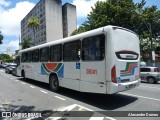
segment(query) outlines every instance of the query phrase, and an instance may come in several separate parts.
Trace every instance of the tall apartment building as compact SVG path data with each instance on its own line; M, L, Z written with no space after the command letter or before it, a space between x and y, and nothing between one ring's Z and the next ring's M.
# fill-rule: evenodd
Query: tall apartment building
M63 37L67 37L70 36L73 31L76 30L77 26L77 19L76 15L77 17L76 12L76 6L75 6L71 4L67 3L63 5L62 8L62 14L63 18L62 16L63 20Z
M76 7L68 3L63 6L63 16L62 13L62 4L61 0L40 0L36 5L25 17L21 22L21 40L23 41L24 38L27 37L31 38L31 43L33 43L34 45L34 34L32 29L28 26L28 22L29 18L33 16L40 21L40 25L38 29L36 29L35 35L35 45L37 45L41 44L55 40L60 39L64 37L70 36L71 33L75 30L76 30ZM64 16L66 17L61 17Z
M63 34L62 19L62 4L61 0L40 0L36 5L25 17L21 22L21 40L23 41L24 38L27 37L31 38L31 43L33 43L34 45L34 37L33 30L28 25L28 21L31 16L33 16L40 21L40 25L38 29L36 29L35 35L35 45L37 45L41 44L55 40L62 38L63 38Z
M12 51L10 47L8 47L7 49L7 53L11 58L12 54Z

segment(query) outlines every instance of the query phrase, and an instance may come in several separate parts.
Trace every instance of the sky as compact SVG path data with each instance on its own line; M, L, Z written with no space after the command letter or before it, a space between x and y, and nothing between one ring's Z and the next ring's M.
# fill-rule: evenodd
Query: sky
M4 35L3 44L0 45L0 53L7 53L6 51L8 47L11 48L13 54L14 53L16 49L17 50L19 49L19 45L20 31L20 23L21 21L35 5L39 0L0 0L0 32L1 30L3 37ZM62 5L66 3L67 2L72 4L76 6L77 12L77 27L81 25L86 19L87 21L87 14L89 14L91 10L91 6L95 6L94 5L98 0L66 0L62 0ZM147 1L146 6L148 6L157 5L159 10L160 8L160 0L145 0ZM134 0L134 2L139 2L142 0ZM100 1L107 1L105 0L99 0Z

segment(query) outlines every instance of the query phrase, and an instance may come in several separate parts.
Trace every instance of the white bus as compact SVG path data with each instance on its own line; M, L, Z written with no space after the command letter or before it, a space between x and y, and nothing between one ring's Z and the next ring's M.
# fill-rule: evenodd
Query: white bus
M17 75L26 78L32 79L50 84L51 91L57 91L60 87L64 87L82 92L98 93L105 94L111 94L131 89L139 85L140 83L140 77L139 73L140 65L140 56L139 39L137 34L130 30L121 27L113 26L107 26L100 28L66 38L54 41L19 51L18 55L18 59Z

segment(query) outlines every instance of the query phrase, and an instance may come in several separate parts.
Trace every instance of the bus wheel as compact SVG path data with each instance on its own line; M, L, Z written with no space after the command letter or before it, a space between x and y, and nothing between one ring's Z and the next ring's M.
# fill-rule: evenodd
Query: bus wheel
M55 75L51 75L49 80L50 88L53 92L57 92L59 89L59 84L58 79Z
M22 74L23 80L26 80L25 75L25 73L23 69Z

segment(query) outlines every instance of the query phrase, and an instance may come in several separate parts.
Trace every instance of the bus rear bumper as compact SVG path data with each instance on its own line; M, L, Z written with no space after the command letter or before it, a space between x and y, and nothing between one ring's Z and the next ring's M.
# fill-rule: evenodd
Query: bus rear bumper
M140 79L130 82L122 83L118 83L108 82L107 85L107 92L108 94L112 94L124 91L132 89L140 85Z

